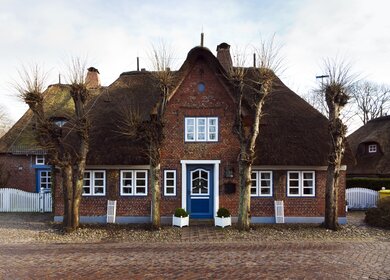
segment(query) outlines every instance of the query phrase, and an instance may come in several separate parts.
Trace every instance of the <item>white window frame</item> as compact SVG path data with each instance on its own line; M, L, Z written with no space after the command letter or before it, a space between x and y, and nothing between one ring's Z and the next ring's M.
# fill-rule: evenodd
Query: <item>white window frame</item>
M40 189L41 193L43 191L47 192L51 190L52 182L51 174L51 170L40 170L39 173L39 181ZM47 175L42 175L44 173ZM44 181L42 180L45 179ZM43 187L44 186L46 187Z
M148 171L146 170L121 170L120 173L120 195L123 196L147 196L148 194ZM123 185L124 178L123 175L125 173L130 173L132 174L131 179L131 184L130 188L132 189L131 193L127 193L123 192L123 188L128 186ZM141 180L145 180L145 185L137 185L137 175L139 174L143 174L146 176ZM137 187L143 187L145 188L145 192L137 192Z
M251 187L251 197L272 197L273 195L273 172L271 171L265 171L253 170L251 175L256 174L256 178L254 179L253 180L251 176L251 182L254 181L255 181L255 183L256 193L252 194L252 184ZM261 180L262 182L261 175L263 174L269 174L270 176L270 194L261 194Z
M164 170L164 196L176 196L176 186L177 182L176 178L177 178L176 174L176 170ZM173 178L167 178L167 174L169 173L171 173L173 174ZM168 188L173 188L173 193L168 193ZM173 180L173 185L169 185L168 183L168 179L169 181Z
M45 155L36 155L35 160L35 164L38 165L45 165Z
M186 117L185 120L185 142L218 142L218 117ZM211 132L210 130L214 125L210 125L210 121L215 121L215 132ZM199 132L201 126L204 126L204 132ZM211 139L209 135L215 134L215 139ZM189 127L193 127L193 132L189 132L188 129ZM204 133L204 139L200 139L199 136ZM205 122L205 125L199 125L202 120ZM191 119L193 121L193 125L188 124ZM193 135L193 139L189 139L188 135Z
M287 196L290 197L315 197L316 188L315 171L288 171L287 174ZM290 175L293 173L298 173L298 194L291 194L290 191ZM312 184L313 193L311 194L304 194L304 182L305 180L309 181L306 179L304 179L304 174L307 174L305 173L312 174L312 179L309 180L312 181L313 185Z
M85 183L83 179L83 196L105 196L106 194L106 171L104 170L85 170L84 173L89 173L90 177L89 176L90 184L89 186L85 186L84 183ZM103 174L103 178L96 178L96 180L103 180L103 185L101 186L96 186L95 183L95 177L96 173L101 173ZM100 188L102 187L103 189L103 193L96 193L95 190L96 188ZM85 187L89 187L90 189L90 193L84 193L84 189Z
M377 144L371 144L369 145L368 146L368 152L371 153L376 153L377 151Z

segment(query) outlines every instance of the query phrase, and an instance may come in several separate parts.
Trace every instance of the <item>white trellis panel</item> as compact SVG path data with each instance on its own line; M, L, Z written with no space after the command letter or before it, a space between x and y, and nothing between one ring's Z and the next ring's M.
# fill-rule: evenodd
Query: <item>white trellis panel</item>
M278 223L284 223L284 205L283 201L274 201L275 211L275 222Z
M115 200L108 200L107 203L107 223L115 223L116 215L116 205L117 201Z

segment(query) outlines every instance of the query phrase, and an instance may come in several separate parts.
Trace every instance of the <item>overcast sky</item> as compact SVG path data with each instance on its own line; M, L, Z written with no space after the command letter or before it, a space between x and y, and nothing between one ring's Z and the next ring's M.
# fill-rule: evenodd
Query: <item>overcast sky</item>
M266 38L276 33L276 41L283 46L281 53L284 58L284 70L280 75L281 79L293 90L302 96L317 84L315 76L321 74L320 66L322 58L338 56L352 62L354 71L363 77L379 83L390 83L390 2L386 0L325 0L307 1L303 0L213 1L136 1L126 0L110 1L104 0L98 1L86 0L82 1L30 0L0 0L0 104L7 107L9 116L16 121L28 108L16 98L9 84L18 77L17 69L24 65L35 63L42 65L49 73L48 84L57 83L59 73L65 74L66 64L74 56L87 57L89 65L99 69L103 85L109 85L123 72L136 69L136 56L141 58L141 67L148 68L148 52L152 43L158 42L162 39L172 45L175 51L176 67L180 66L190 49L200 43L200 35L202 28L205 35L205 45L215 54L216 46L223 41L229 43L233 49L246 48L251 53L251 46L257 46L261 37Z

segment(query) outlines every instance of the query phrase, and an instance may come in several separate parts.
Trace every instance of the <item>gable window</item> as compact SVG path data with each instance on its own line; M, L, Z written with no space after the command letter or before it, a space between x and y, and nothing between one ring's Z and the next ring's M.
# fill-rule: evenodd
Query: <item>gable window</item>
M368 152L371 153L376 153L377 151L377 145L375 144L372 144L368 145Z
M164 195L167 196L175 196L176 194L176 170L164 170Z
M315 172L313 171L288 171L287 178L287 192L288 196L294 197L298 197L303 196L311 197L315 196Z
M218 142L218 117L189 117L185 119L185 142Z
M147 186L148 180L147 171L145 170L122 170L120 174L120 192L122 196L146 196L147 194Z
M272 172L270 171L252 171L251 178L251 195L252 197L256 196L260 196L269 197L273 195L272 192Z
M83 195L88 196L86 195L97 196L104 196L106 192L105 173L105 171L86 171L84 172L83 185Z
M36 155L35 162L36 165L45 165L45 156L43 155Z

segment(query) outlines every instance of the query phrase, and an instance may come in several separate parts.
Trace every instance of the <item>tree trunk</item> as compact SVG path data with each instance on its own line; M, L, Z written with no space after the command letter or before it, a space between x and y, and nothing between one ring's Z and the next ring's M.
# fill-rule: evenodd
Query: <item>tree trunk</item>
M151 169L151 179L152 201L152 229L158 230L162 227L161 226L160 207L161 195L159 180L160 176L160 162L154 162L154 164L152 160Z
M250 204L251 172L252 168L251 164L243 160L239 160L239 177L240 193L240 197L238 221L238 228L241 230L249 230L250 226Z
M341 166L341 162L344 152L345 131L345 127L340 119L336 117L331 123L330 130L332 138L333 139L329 159L329 163L327 171L326 191L325 200L325 219L324 224L325 228L333 230L337 230L339 226L338 221L338 197L339 179Z
M325 228L335 230L337 230L338 226L337 215L337 196L336 179L337 181L336 174L336 167L333 163L328 166L327 173L326 189L325 206Z
M72 200L73 198L72 177L72 168L70 164L67 164L62 167L62 181L63 185L64 203L64 212L63 227L67 230L71 229L72 221L72 214L71 216L73 205Z

